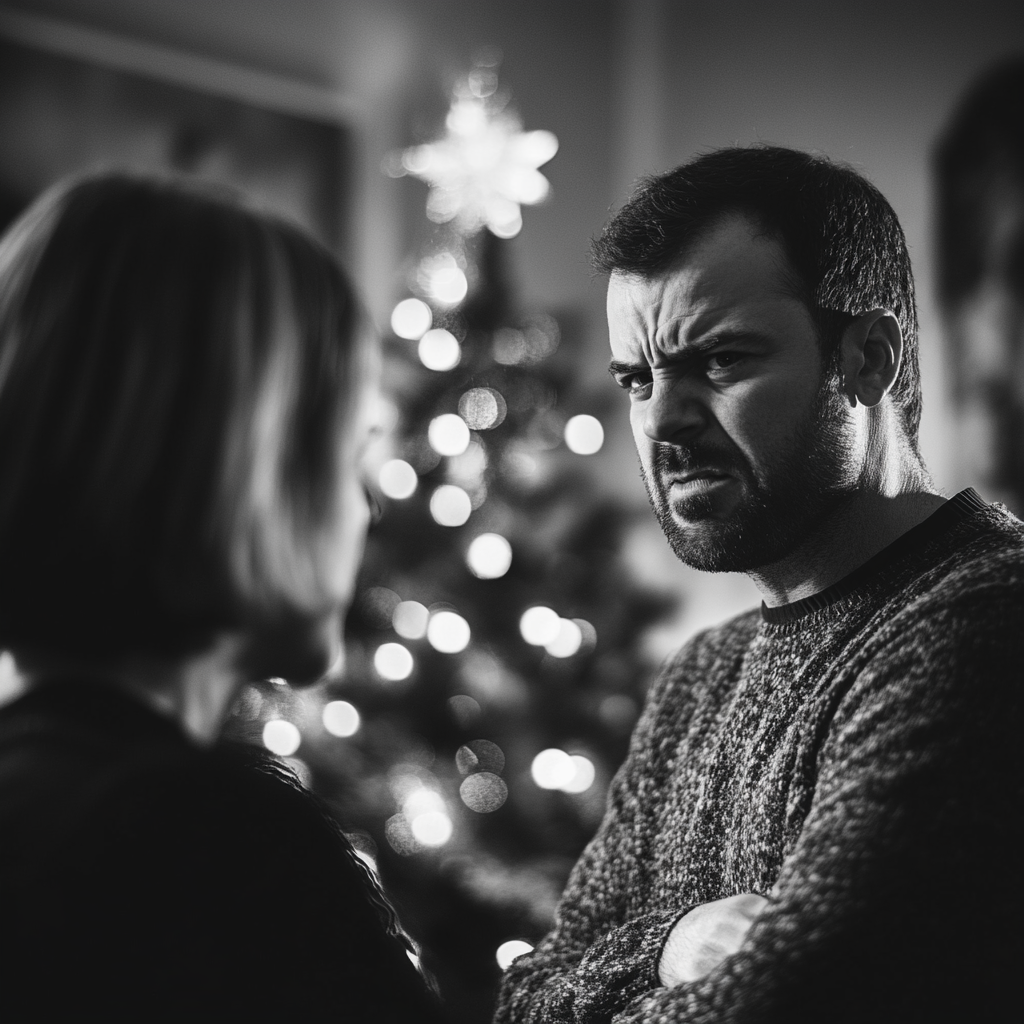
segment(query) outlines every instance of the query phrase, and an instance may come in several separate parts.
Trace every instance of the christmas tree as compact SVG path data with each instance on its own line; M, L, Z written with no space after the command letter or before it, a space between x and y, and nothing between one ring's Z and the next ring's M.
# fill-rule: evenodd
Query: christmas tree
M375 456L384 509L371 534L346 632L347 659L344 677L302 692L272 682L248 688L236 710L235 731L257 737L290 762L337 816L358 850L378 870L441 988L453 1021L488 1021L502 963L545 933L569 870L602 817L606 787L623 756L651 670L639 648L646 627L670 609L668 600L641 588L621 561L621 544L632 513L601 493L586 462L603 444L599 413L607 400L587 393L578 370L584 339L573 317L522 308L509 284L507 241L522 228L521 206L542 201L549 187L538 168L554 156L558 144L548 132L524 132L491 63L482 63L456 88L441 139L397 153L387 170L422 178L430 187L426 210L430 230L409 269L407 295L399 296L384 349L389 421Z

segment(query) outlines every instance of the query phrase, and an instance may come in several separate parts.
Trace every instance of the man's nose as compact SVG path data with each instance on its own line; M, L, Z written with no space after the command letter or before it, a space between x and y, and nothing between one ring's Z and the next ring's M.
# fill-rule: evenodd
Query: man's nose
M652 394L643 411L643 428L646 435L654 441L670 443L699 432L706 426L708 415L707 410L688 382L683 380L667 381L657 381L653 383Z

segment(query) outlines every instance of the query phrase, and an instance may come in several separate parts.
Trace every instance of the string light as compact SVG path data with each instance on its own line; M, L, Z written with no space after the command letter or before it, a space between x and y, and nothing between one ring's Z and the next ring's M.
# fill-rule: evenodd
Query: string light
M409 340L419 340L431 326L432 320L432 313L430 307L420 299L412 298L407 298L397 304L391 314L391 326L393 331L397 336Z
M570 794L579 794L588 790L595 780L596 772L594 765L591 760L582 755L577 754L570 757L572 763L574 767L574 776L561 786L562 790Z
M579 626L572 619L559 619L559 629L557 634L551 641L544 645L548 654L557 658L567 658L577 653L582 645L583 635Z
M459 402L459 414L469 427L475 430L493 429L503 422L507 413L507 405L502 395L492 388L473 388L462 395Z
M447 705L452 715L462 728L467 728L474 723L482 715L482 710L478 701L466 694L459 694L448 698Z
M462 454L469 446L471 437L469 428L464 420L458 415L449 413L440 415L431 420L428 429L428 440L431 447L442 456L456 456Z
M404 601L397 605L392 617L392 623L395 630L399 635L407 639L420 639L426 635L429 615L428 609L421 603L414 601Z
M546 606L535 606L526 610L522 615L520 621L520 631L523 638L527 643L536 646L544 646L555 641L561 629L561 619L556 612Z
M599 420L592 416L583 414L571 417L567 422L564 429L564 436L567 445L572 452L582 455L589 455L594 454L602 448L604 440L604 430Z
M400 681L410 677L414 667L414 660L410 652L401 644L392 642L384 644L377 648L374 657L374 666L378 674L384 679L390 681Z
M412 833L416 840L426 846L437 847L444 845L449 841L453 833L453 823L447 813L442 810L421 813L411 820L410 825Z
M431 515L438 524L447 527L457 527L463 525L469 518L472 511L472 502L467 492L458 486L445 484L438 487L432 495L429 506Z
M427 257L421 262L417 275L418 282L426 294L439 304L449 306L462 302L468 292L468 280L465 273L451 253L441 252Z
M448 331L442 328L433 328L425 333L420 340L418 348L418 355L423 365L429 369L440 372L448 371L457 366L461 359L461 348L457 339Z
M480 579L495 579L504 576L510 568L512 559L512 548L508 541L502 536L496 533L484 533L475 538L468 548L466 556L467 564L471 572Z
M341 700L328 702L324 707L322 713L322 721L325 728L329 733L337 737L346 738L355 734L360 728L361 720L358 710L351 703Z
M506 783L494 773L484 771L472 774L465 778L460 787L460 796L464 804L471 810L478 813L491 813L499 809L507 801L508 791Z
M418 484L418 477L414 469L409 463L399 459L392 459L385 463L381 468L378 474L378 482L382 492L389 498L400 500L410 497L415 491Z
M301 743L301 734L295 725L285 720L276 719L266 722L262 731L262 739L265 747L277 756L288 757L297 751Z
M531 776L538 787L549 790L559 790L571 794L578 794L586 791L593 783L596 776L596 770L590 759L582 755L570 755L566 751L556 748L549 748L537 753L531 765Z
M463 617L452 611L442 610L431 615L427 627L427 640L435 650L444 653L458 653L465 649L469 644L471 633L469 625Z
M555 748L548 748L538 753L534 758L531 765L531 776L538 787L549 790L560 790L575 777L576 769L569 754L562 750Z

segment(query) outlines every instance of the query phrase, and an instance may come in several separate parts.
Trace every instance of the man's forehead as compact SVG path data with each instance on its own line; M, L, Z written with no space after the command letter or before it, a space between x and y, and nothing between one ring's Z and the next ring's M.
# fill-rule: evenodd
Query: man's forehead
M781 245L739 216L725 220L675 263L659 273L650 275L615 272L610 277L607 297L609 324L612 334L640 332L649 336L675 330L683 324L687 331L699 330L717 320L758 316L760 312L796 301L791 274Z

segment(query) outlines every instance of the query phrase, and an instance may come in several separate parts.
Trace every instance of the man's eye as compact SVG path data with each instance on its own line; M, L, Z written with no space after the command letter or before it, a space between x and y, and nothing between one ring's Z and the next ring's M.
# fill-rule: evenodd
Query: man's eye
M712 353L707 360L707 368L711 370L722 370L730 368L736 365L740 358L739 354L728 352Z
M642 396L645 391L651 387L651 378L650 374L644 373L635 373L622 376L618 380L619 386L628 392L632 396Z

